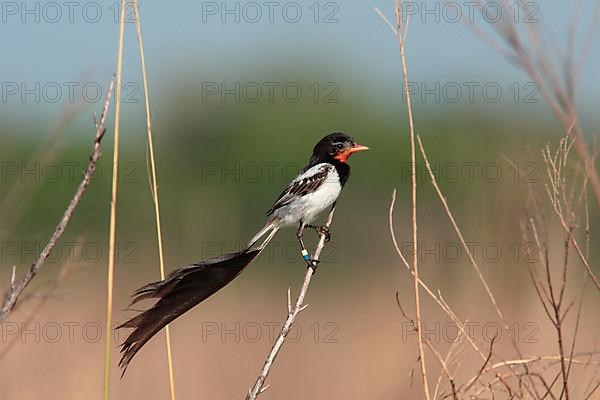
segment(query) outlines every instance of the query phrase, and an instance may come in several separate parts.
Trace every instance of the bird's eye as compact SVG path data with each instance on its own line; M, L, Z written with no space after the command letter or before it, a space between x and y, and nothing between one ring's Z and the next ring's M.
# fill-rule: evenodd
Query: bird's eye
M339 143L336 145L337 149L341 149L340 150L343 148L343 144Z

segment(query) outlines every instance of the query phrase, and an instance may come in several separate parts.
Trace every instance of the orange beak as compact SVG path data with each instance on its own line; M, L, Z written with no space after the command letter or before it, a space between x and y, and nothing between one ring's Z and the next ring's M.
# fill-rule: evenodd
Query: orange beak
M336 159L342 162L346 162L350 156L352 154L356 152L365 151L370 149L368 147L363 145L355 144L350 148L342 152L334 157Z

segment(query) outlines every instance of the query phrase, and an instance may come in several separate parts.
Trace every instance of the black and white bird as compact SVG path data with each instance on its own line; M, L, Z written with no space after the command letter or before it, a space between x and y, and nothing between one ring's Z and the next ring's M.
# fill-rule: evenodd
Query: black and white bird
M349 136L343 133L337 132L326 136L315 145L312 155L307 164L296 178L292 180L267 213L268 219L266 224L250 241L246 249L206 260L175 270L164 280L146 285L134 292L130 306L144 299L159 299L152 307L120 325L118 328L134 328L121 346L122 357L119 364L124 374L129 363L142 346L165 326L216 292L234 279L268 244L281 227L298 224L297 236L299 241L303 258L311 268L316 269L317 262L312 260L304 245L303 232L305 228L312 228L329 238L328 228L311 224L322 211L334 204L350 175L350 167L347 163L348 159L353 153L368 150L368 147L358 144Z

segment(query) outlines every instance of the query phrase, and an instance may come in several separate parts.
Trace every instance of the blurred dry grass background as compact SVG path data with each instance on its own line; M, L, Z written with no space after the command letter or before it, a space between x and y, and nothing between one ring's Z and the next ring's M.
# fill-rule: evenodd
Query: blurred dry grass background
M403 306L412 302L412 279L398 260L388 234L388 210L393 188L399 188L395 215L397 236L403 250L410 249L410 179L407 137L402 136L400 83L395 107L380 107L357 95L366 88L348 78L346 96L337 104L317 104L305 98L299 103L249 104L198 101L202 78L168 79L177 96L168 98L155 121L166 265L173 268L221 251L236 250L263 222L262 214L296 170L304 164L316 139L331 130L344 130L371 147L370 154L352 159L353 176L340 201L332 229L333 239L307 297L308 309L298 317L301 334L297 342L287 344L271 374L265 398L421 398L416 336L396 305L396 292ZM555 125L540 101L532 115L517 106L459 103L446 112L426 108L416 119L430 160L437 165L438 179L467 241L473 242L474 254L525 356L556 354L556 333L544 313L529 275L530 260L540 260L539 248L522 236L521 223L533 188L543 193L546 173L540 150L549 141L555 148L565 128ZM100 172L65 235L56 260L49 262L28 292L31 296L2 324L0 360L2 399L77 399L101 393L106 247L110 162L105 149ZM250 386L286 313L286 287L296 288L305 271L293 248L294 236L292 230L281 233L272 248L232 284L172 325L172 336L176 386L179 399L200 398L240 398ZM18 189L18 197L0 210L3 271L29 264L59 217L79 178L67 178L65 162L87 162L86 125L76 118L51 136L54 147L14 134L14 121L3 122L0 155L4 166L17 166L17 175L3 169L2 196ZM419 163L419 257L421 278L442 295L462 319L472 323L473 338L486 348L501 325L431 188L424 167ZM141 118L125 123L126 137L122 153L116 273L115 322L129 315L123 310L133 289L158 277L153 209L146 169L145 135ZM168 392L163 332L142 350L121 382L116 365L112 372L112 398L166 398ZM423 297L423 332L444 355L451 347L458 330L429 298ZM599 338L598 290L587 288L575 353L596 352ZM41 153L60 166L63 176L55 182L45 178L42 172L22 176L23 160L36 160ZM458 354L457 380L465 382L481 368L482 360L464 350ZM548 223L549 258L559 260L565 247L562 227ZM593 353L587 368L573 367L573 382L598 382L598 357ZM571 252L568 297L576 295L585 274ZM591 261L600 255L595 234L600 226L597 206L590 200ZM516 358L508 333L500 332L493 349L507 359ZM46 129L38 120L22 120L16 133ZM432 385L441 371L428 355L428 364ZM113 360L118 359L116 346L125 333L115 332ZM69 270L56 286L52 284L68 264ZM579 399L586 389L572 392ZM520 165L517 171L505 158ZM26 330L16 332L27 319ZM586 129L595 134L598 125ZM141 105L130 105L134 113Z
M411 281L394 253L386 222L392 187L399 186L395 225L400 241L407 249L410 243L408 191L395 150L377 143L387 138L376 131L352 133L374 149L368 157L353 159L354 175L343 196L334 223L329 262L325 261L310 289L307 301L310 306L300 317L301 339L286 346L270 377L271 387L264 397L315 398L396 398L400 392L412 398L419 397L418 368L415 336L397 308L394 294L398 291L403 302L411 302ZM34 296L22 304L3 326L3 348L15 337L19 340L2 358L0 380L7 398L38 398L42 391L49 398L76 398L101 391L102 337L97 339L97 328L103 326L106 207L96 198L107 191L108 175L92 186L63 242L76 244L71 252L64 245L57 260L48 264L29 292ZM173 333L176 386L180 397L231 398L245 393L270 347L269 327L284 320L286 286L296 287L305 270L292 248L295 241L292 231L284 231L268 253L224 290L173 324ZM445 147L446 162L487 159L503 166L503 178L495 184L481 178L442 183L468 241L476 242L474 254L526 354L555 354L555 335L530 284L519 223L525 212L528 188L524 182L516 183L500 153L523 164L532 160L541 168L540 152L524 150L521 138L507 135L489 146L484 135L455 134ZM252 182L211 176L199 183L200 168L191 166L199 146L186 146L188 157L162 151L160 173L167 266L173 267L240 246L261 221L261 213L285 182L284 176ZM449 303L474 325L473 336L481 341L489 340L500 325L463 251L457 256L458 241L428 186L422 185L420 212L421 255L422 278L442 293ZM148 185L143 174L137 183L122 184L123 205L119 212L122 229L118 238L118 249L115 321L121 321L129 314L122 311L132 290L157 277L151 203ZM159 335L138 355L124 380L119 381L116 367L113 371L113 398L165 398L168 394L164 344ZM27 265L33 255L23 250L32 243L41 243L69 194L51 196L42 188L31 208L44 207L48 216L45 225L21 224L21 234L5 236L2 243L18 243L17 254L8 255L4 265ZM444 351L456 337L456 329L430 299L424 298L424 331ZM590 292L585 308L577 347L594 351L597 345L599 318L593 308L598 295ZM20 324L30 313L72 253L74 269L51 294L45 306L35 313L27 329L35 333L12 333L8 324ZM271 153L261 148L257 153L276 154L278 159L304 162L304 155L292 144L286 146L290 159L273 148ZM503 252L495 263L481 251L485 244ZM468 356L462 361L465 371L477 369L481 361ZM510 351L510 341L505 333L495 345L499 352ZM239 162L238 154L215 154L213 161ZM563 249L559 227L552 226L556 253ZM375 174L395 163L397 171L389 176ZM591 210L592 236L598 225L597 211ZM35 381L33 386L13 377L26 375ZM233 136L216 136L223 143L237 142ZM431 146L431 159L444 160ZM579 268L573 268L574 279L582 279ZM61 337L53 344L56 328L58 323ZM73 342L69 342L69 323L73 325ZM591 243L592 259L599 249ZM254 343L257 324L261 339ZM324 342L331 333L336 343ZM432 377L438 370L431 361ZM100 248L102 256L97 259L95 249ZM122 157L133 159L131 150ZM544 179L540 169L535 178Z

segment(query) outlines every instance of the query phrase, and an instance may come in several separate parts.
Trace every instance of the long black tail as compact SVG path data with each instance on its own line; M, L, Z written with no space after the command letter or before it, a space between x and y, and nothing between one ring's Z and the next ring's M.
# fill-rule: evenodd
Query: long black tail
M199 262L172 272L164 280L146 285L135 291L129 307L145 299L159 299L152 307L118 326L117 328L130 328L134 329L121 345L122 358L119 363L123 376L130 362L140 349L158 332L169 323L189 310L225 286L241 273L244 268L250 264L268 243L277 231L277 227L271 226L271 232L263 243L257 247L250 246L240 252L227 254Z

